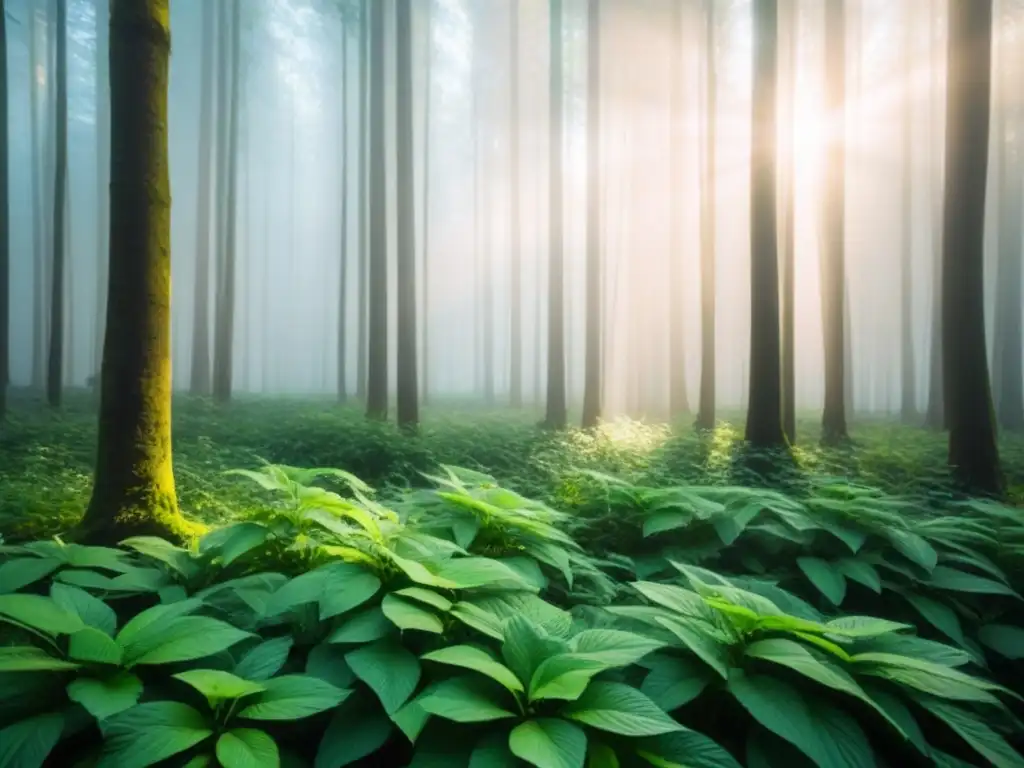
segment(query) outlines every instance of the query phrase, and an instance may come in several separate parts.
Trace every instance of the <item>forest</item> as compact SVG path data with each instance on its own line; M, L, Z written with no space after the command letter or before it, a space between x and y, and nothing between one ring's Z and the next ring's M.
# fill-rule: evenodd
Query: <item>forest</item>
M515 768L1024 768L1024 0L0 0L0 768Z

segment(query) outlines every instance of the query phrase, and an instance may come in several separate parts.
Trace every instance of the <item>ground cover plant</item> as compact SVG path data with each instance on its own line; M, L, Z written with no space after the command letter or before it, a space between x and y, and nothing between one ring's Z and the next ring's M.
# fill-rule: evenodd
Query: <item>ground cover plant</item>
M89 432L85 415L32 413L22 428L55 441L49 450L19 455L5 441L3 463L16 481L4 498L6 527L0 567L0 766L294 765L639 766L1021 766L1024 623L1020 619L1024 527L1014 504L958 497L923 471L939 444L927 434L878 424L861 427L862 443L839 450L799 451L795 467L774 478L754 478L735 464L728 423L711 435L625 423L594 433L544 434L528 422L450 410L414 439L310 403L278 404L273 430L240 403L226 416L188 402L179 409L177 454L185 509L209 524L209 532L185 549L149 536L129 539L116 548L87 547L52 536L78 514L73 483L47 504L46 489L26 490L32 473L87 473ZM892 451L885 436L898 434L906 453ZM355 439L337 440L337 428L351 426ZM19 502L37 512L16 516Z

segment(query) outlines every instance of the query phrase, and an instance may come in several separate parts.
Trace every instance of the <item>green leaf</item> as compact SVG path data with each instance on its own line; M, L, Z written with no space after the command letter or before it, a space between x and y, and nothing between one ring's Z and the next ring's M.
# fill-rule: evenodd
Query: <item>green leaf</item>
M389 717L402 732L411 744L415 744L420 734L431 717L419 704L416 699L408 702Z
M280 768L280 757L277 744L271 736L262 730L245 728L234 728L221 735L216 744L216 756L223 768Z
M126 658L140 655L151 646L160 643L166 630L180 618L203 606L202 600L194 598L186 601L154 606L137 614L125 624L115 637L125 650Z
M483 557L459 557L443 562L437 570L437 577L453 586L449 588L460 589L470 589L502 583L510 583L524 590L537 591L536 586L525 580L517 571L500 561Z
M515 717L514 713L496 704L479 680L463 677L455 677L443 681L415 700L421 708L430 714L460 723L484 722L509 717Z
M880 576L874 566L866 562L852 558L844 558L835 563L836 570L843 576L864 586L877 594L881 594L882 588Z
M30 646L2 646L0 650L0 673L9 672L54 671L65 671L78 669L81 665L52 657L40 649Z
M681 641L684 646L709 666L724 679L728 677L727 654L728 648L722 645L699 628L683 622L662 617L658 617L657 622L667 629Z
M686 527L693 523L693 515L667 510L649 515L643 522L642 534L644 538Z
M422 659L476 671L496 681L513 693L520 693L525 692L523 686L514 673L501 663L487 651L477 646L465 645L455 645L425 654Z
M103 754L96 768L146 768L194 747L214 734L202 713L182 703L170 701L159 701L139 704L103 721L100 726L105 738Z
M393 594L388 594L382 599L381 610L388 620L401 630L417 630L440 634L444 633L444 626L441 620L432 612L416 604L398 597Z
M511 751L508 745L508 735L502 731L490 732L479 741L470 756L468 768L519 768L520 762Z
M635 633L609 629L589 629L582 631L572 638L570 646L575 656L602 662L610 668L632 665L648 654L664 646L662 642Z
M68 657L74 660L99 664L118 665L122 662L122 648L109 635L97 629L87 626L72 634L69 639Z
M534 673L529 685L529 698L531 702L546 699L574 700L578 698L596 675L608 669L610 666L598 660L583 658L573 653L556 654L544 660Z
M392 722L377 709L368 709L351 705L351 700L335 712L322 738L316 756L314 768L343 768L375 753L386 743L393 730Z
M931 571L936 567L938 556L934 548L922 537L911 532L892 528L885 533L896 549L909 560L923 568L927 571Z
M252 522L240 522L215 531L213 535L220 534L220 539L217 543L221 564L226 567L236 560L264 543L270 535L270 529L260 524ZM210 537L209 533L200 544L200 551L203 551L203 542Z
M325 580L322 587L323 592L319 599L321 621L341 614L361 605L374 596L380 589L381 583L378 577L358 566L350 566L344 570L332 571Z
M330 569L338 564L331 564L301 574L285 583L272 594L266 603L265 616L272 617L282 614L299 606L319 601L324 591L324 585L331 573Z
M620 768L620 763L616 752L610 747L604 744L597 742L592 742L589 747L588 753L587 768Z
M321 679L339 688L349 688L356 682L356 677L345 659L345 650L336 645L320 644L311 649L307 656L305 674Z
M650 699L638 690L621 683L594 681L576 701L570 703L563 711L564 716L597 729L625 736L653 736L681 729L680 725L673 720Z
M991 624L981 627L977 638L985 645L1006 658L1016 660L1024 658L1024 629L1014 626L998 624Z
M188 551L180 548L163 539L157 537L141 536L127 539L121 542L122 546L128 547L146 556L164 563L177 572L187 577L194 573L197 565L192 561Z
M133 673L120 671L110 677L100 678L81 677L68 684L67 691L69 698L79 704L98 721L120 713L136 705L143 691L143 683Z
M7 726L0 731L0 768L42 768L47 758L59 741L64 728L64 717L58 713L48 713L26 719Z
M907 601L922 617L943 634L961 645L965 644L965 639L958 616L952 608L940 602L921 595L906 592L902 595Z
M247 680L262 681L269 679L279 672L286 662L294 641L290 636L282 636L265 641L254 647L244 655L235 667L234 673L238 676Z
M211 704L223 700L233 700L264 691L266 686L246 680L224 671L209 669L191 669L172 676L192 687L205 697Z
M220 620L202 616L184 616L174 621L154 644L138 657L129 656L126 648L125 662L131 665L165 664L200 659L219 653L252 636Z
M672 656L659 656L646 662L650 671L641 685L641 691L667 712L671 712L687 704L698 697L713 680L714 676L707 667L698 661Z
M927 583L931 586L939 589L976 594L999 595L1018 597L1016 592L1001 582L979 576L944 566L937 566L932 570L931 579Z
M51 635L70 634L85 626L79 616L66 610L49 597L27 594L0 594L0 621L6 619L21 625L35 629Z
M679 731L645 739L640 744L636 754L658 768L742 768L731 754L717 743L703 734L687 729L683 729Z
M921 705L933 715L943 721L973 749L991 763L994 768L1023 768L1024 759L1005 739L993 730L981 719L982 715L976 715L961 708L929 697L915 697Z
M336 707L350 695L351 691L338 688L320 679L305 675L286 675L268 679L264 684L264 690L253 697L247 705L238 712L239 717L257 720L295 720L311 716Z
M42 558L31 557L10 560L0 565L0 594L12 593L41 580L58 569L63 564L61 560L54 558Z
M530 681L538 668L549 657L568 650L568 644L557 638L552 637L538 625L523 616L512 616L503 627L504 642L501 649L502 657L506 665L520 681Z
M449 611L452 606L452 602L435 591L419 587L409 587L394 592L393 594L411 599L431 606L443 612Z
M329 637L327 643L345 643L360 644L372 642L383 638L394 631L394 626L378 606L354 614L337 628Z
M819 558L811 557L801 557L797 559L797 564L811 582L832 604L837 606L841 605L846 593L846 582L842 574L829 563Z
M516 757L538 768L583 768L587 749L587 737L582 729L566 721L552 718L542 718L525 722L514 728L509 737L509 748Z
M416 688L420 678L420 665L416 656L393 640L382 640L349 652L345 657L354 674L374 691L388 714L393 714L406 702Z
M829 633L852 638L868 638L913 629L912 625L866 616L844 616L827 622L825 626Z
M50 590L50 597L58 605L70 613L76 614L86 626L92 627L113 637L118 620L115 611L102 601L82 589L65 584L53 583Z

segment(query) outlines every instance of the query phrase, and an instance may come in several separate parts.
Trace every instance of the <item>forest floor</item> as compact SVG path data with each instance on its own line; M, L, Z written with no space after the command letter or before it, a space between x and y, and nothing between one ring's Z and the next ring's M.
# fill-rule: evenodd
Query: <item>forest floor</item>
M799 419L794 466L769 479L753 475L737 458L742 445L743 415L725 413L714 432L700 435L687 424L674 428L624 420L605 425L596 434L575 430L553 434L536 428L539 412L486 411L462 404L426 407L419 435L403 435L392 425L367 422L360 407L342 407L329 398L279 399L240 399L227 409L181 396L174 408L174 461L180 504L187 515L207 523L224 522L267 499L265 493L248 481L225 473L233 469L256 469L264 462L308 468L342 468L382 491L430 484L421 476L445 464L486 472L506 487L566 511L584 511L595 501L585 471L599 472L645 487L704 485L774 486L787 491L832 476L904 497L948 500L945 434L891 420L853 420L850 445L839 448L822 448L816 414ZM10 540L51 536L69 528L83 513L90 491L96 446L95 400L86 393L69 393L61 411L53 411L37 398L14 392L9 423L0 432L0 535ZM1024 504L1024 436L1002 435L1000 446L1011 504Z

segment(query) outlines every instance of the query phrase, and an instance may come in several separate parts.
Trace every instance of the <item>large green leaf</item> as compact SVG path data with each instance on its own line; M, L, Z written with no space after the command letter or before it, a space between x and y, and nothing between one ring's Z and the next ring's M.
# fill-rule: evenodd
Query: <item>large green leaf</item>
M923 696L916 696L917 701L933 715L944 722L979 754L989 761L994 768L1023 768L1024 758L1005 739L989 727L983 720L984 715L978 715L943 701Z
M444 624L436 614L416 603L400 598L393 594L387 594L381 604L381 610L388 620L401 630L417 630L440 634L444 633Z
M682 728L650 699L638 690L622 683L594 681L577 700L568 704L563 710L564 716L600 730L625 736L653 736L678 730Z
M82 589L65 584L53 583L50 590L50 595L54 602L69 612L77 615L84 624L113 637L116 628L117 618L115 611L102 601Z
M266 689L262 684L243 679L228 672L212 669L192 669L173 675L173 677L187 684L196 690L212 703L224 700L232 700L262 692Z
M819 558L811 557L801 557L797 559L797 564L811 582L832 604L837 606L841 605L846 593L846 582L841 572L828 562Z
M78 703L98 721L120 713L136 705L143 691L143 685L140 679L130 672L120 671L115 674L104 678L81 677L68 684L67 692L70 699Z
M602 662L610 668L634 664L648 654L662 647L663 643L639 634L611 629L587 629L572 637L570 646L574 654L582 658L587 658Z
M491 732L478 742L470 757L468 768L519 768L522 764L511 751L508 744L508 734L499 731Z
M322 593L319 599L321 621L341 614L361 605L374 596L380 590L381 582L377 576L357 566L351 566L343 570L333 569L324 581L322 587Z
M268 679L279 672L285 663L294 642L290 636L283 636L264 641L251 649L242 657L234 669L234 673L240 677L248 680L261 681Z
M536 586L525 580L516 570L497 560L481 557L459 557L446 561L439 566L436 576L456 589L468 589L503 583L509 583L522 589L536 591Z
M371 645L365 646L349 652L345 657L354 674L374 691L388 713L393 714L406 702L416 688L420 678L421 671L419 662L415 655L393 640L381 640Z
M84 624L78 615L67 610L48 597L28 594L0 594L0 621L6 619L15 623L38 630L51 635L70 634L82 628Z
M101 728L105 737L103 753L97 768L146 768L187 750L212 736L213 732L205 717L198 711L182 703L170 701L160 701L140 704L101 722Z
M960 645L964 645L965 639L959 618L953 609L947 605L931 598L906 591L903 596L912 607L929 623L945 635Z
M909 560L928 571L932 571L936 566L938 556L934 548L922 537L909 531L892 528L885 533L896 549Z
M881 578L873 565L862 560L851 558L843 558L833 564L837 571L848 579L857 582L879 595L882 591Z
M558 638L552 637L537 624L522 616L512 616L504 626L504 642L501 649L502 657L506 664L520 681L530 681L538 667L548 658L568 650L568 643Z
M386 743L393 730L392 722L376 708L370 709L353 705L351 699L335 712L322 738L316 755L314 768L343 768L375 753Z
M577 726L560 719L548 718L542 718L521 723L509 735L509 748L516 757L538 768L583 768L587 749L587 737L583 730Z
M977 594L1017 596L1016 592L1004 583L945 566L938 566L933 569L928 584L933 587L945 590Z
M31 646L6 646L0 648L0 673L11 672L54 671L68 671L80 668L78 664L53 657L42 650Z
M913 629L912 625L866 616L844 616L828 621L824 626L830 634L839 635L851 638L868 638Z
M125 539L121 544L157 561L164 563L183 576L190 577L198 570L198 565L192 559L188 551L178 547L163 539L156 537L140 536Z
M460 723L484 722L515 716L513 712L505 708L502 704L480 680L466 677L455 677L443 681L415 700L420 707L430 714Z
M271 736L262 730L246 728L234 728L222 734L216 744L216 756L222 768L279 768L281 761L277 744Z
M203 600L193 598L185 601L154 606L135 615L121 628L116 637L118 642L125 650L125 657L137 657L153 646L161 643L166 630L176 622L180 617L188 615L203 606Z
M997 624L991 624L981 627L977 638L985 645L1006 658L1016 660L1024 658L1024 629L1016 626Z
M54 558L45 558L29 557L10 560L0 565L0 594L12 593L41 580L58 569L63 564L61 560Z
M680 621L659 617L656 621L679 639L686 648L691 651L724 679L728 677L728 656L729 648L723 645L701 628L696 622L688 621Z
M203 551L203 543L213 535L219 536L216 542L210 541L218 548L221 564L225 567L264 543L272 534L266 526L253 522L240 522L215 531L205 537L200 543L200 550Z
M77 661L111 665L120 665L122 658L122 649L109 635L95 628L86 626L71 635L69 639L68 654L69 658Z
M420 587L410 587L395 591L393 594L432 606L442 612L446 612L450 610L452 606L452 602L438 592Z
M64 717L57 713L50 713L33 717L11 724L0 730L0 768L42 768L47 758L60 739L64 728Z
M423 655L422 659L464 668L476 671L496 681L513 693L522 693L524 689L523 685L510 669L503 665L488 651L478 646L464 645L457 645L440 649Z
M328 639L328 643L342 643L359 644L372 642L380 639L394 632L394 626L379 607L373 607L353 614L335 629Z
M942 698L998 705L999 701L991 692L1005 690L999 686L949 667L918 658L881 653L861 653L853 656L853 662L858 665L858 672L882 678L897 684L918 690Z
M183 616L170 624L159 638L143 645L144 652L137 656L130 654L129 649L125 650L125 663L131 665L143 665L164 664L201 659L221 652L252 636L220 620L203 616Z
M641 743L637 751L638 755L657 768L742 768L730 753L714 741L701 733L687 729L683 729L679 731L645 739Z
M714 679L714 675L704 664L691 659L662 655L646 661L649 671L642 684L640 690L665 711L671 712L687 704L698 697Z
M284 721L305 718L333 708L339 705L351 692L347 690L338 688L320 679L306 675L286 675L272 678L263 683L264 690L252 697L238 713L240 717L258 720Z
M537 668L529 684L529 700L534 701L549 699L574 700L580 696L594 677L612 666L598 659L589 658L584 655L573 653L564 653L552 656L544 660Z
M350 668L345 658L345 650L337 645L327 644L319 644L311 649L307 656L305 673L326 681L339 688L351 688L356 681L356 677Z

